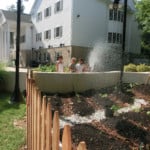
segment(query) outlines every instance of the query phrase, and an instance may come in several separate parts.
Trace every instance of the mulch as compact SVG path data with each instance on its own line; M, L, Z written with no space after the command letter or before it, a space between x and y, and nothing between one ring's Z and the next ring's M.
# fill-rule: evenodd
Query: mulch
M136 85L132 86L128 84L124 84L124 92L120 92L116 87L105 88L98 91L93 90L89 90L82 93L73 93L75 92L65 94L55 93L55 95L51 94L48 95L51 99L52 108L59 111L60 115L69 116L73 114L78 114L81 116L86 116L90 115L97 110L101 109L105 109L107 118L103 120L94 120L90 123L76 124L71 127L72 133L72 141L76 146L81 141L85 141L87 146L87 150L136 150L140 149L146 150L150 150L150 114L149 116L150 106L150 85ZM122 114L118 116L113 115L114 110L110 109L114 106L120 108L132 104L135 98L143 99L149 103L148 105L142 107L141 111L135 111Z

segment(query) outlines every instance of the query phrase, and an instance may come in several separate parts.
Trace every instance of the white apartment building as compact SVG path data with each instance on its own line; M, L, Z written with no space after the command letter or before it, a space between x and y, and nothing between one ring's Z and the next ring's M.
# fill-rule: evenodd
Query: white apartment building
M29 41L24 42L24 46L31 45L27 48L23 47L20 47L25 50L30 49L32 53L32 57L27 57L33 61L40 62L45 62L49 61L54 63L59 55L63 55L65 63L66 64L70 63L70 59L73 55L78 58L81 57L86 59L89 52L93 46L97 42L105 42L115 46L118 45L118 46L122 44L123 9L114 10L110 9L110 5L113 0L36 0L33 5L31 13L32 26L31 24L25 29L26 37ZM140 53L140 33L138 29L138 25L135 19L135 10L133 0L128 0L127 26L126 37L126 52ZM122 5L124 0L121 1ZM20 31L23 32L23 30Z

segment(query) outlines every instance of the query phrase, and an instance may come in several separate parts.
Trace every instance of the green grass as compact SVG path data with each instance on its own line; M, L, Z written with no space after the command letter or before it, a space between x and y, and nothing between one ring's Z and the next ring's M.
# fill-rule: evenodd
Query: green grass
M21 145L25 144L25 130L23 129L18 128L13 125L14 120L17 119L17 120L21 119L25 116L26 106L26 105L22 103L23 104L9 104L10 97L11 95L7 93L0 93L0 150L20 150L18 149L22 146Z

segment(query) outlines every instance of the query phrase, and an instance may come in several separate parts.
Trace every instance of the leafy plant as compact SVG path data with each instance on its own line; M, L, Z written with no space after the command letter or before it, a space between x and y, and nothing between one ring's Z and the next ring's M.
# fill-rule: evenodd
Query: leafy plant
M119 108L120 110L120 107L116 105L112 105L110 109L114 111L114 112L118 110Z
M150 115L150 111L147 111L146 114L149 115Z
M98 95L103 98L107 98L108 96L108 94L106 93L103 94L101 93Z
M139 66L138 64L136 68L137 72L145 72L150 71L150 66L144 64L140 64Z
M50 66L46 65L39 65L39 67L35 69L36 71L47 72L55 72L56 71L55 66L56 65L48 65Z
M124 66L124 71L127 72L136 72L136 65L134 64L130 64L132 63L129 64Z
M4 87L5 80L4 77L6 76L5 65L2 63L0 63L0 85L3 85L2 86L2 87L0 86L0 89L3 87Z
M136 12L136 18L139 24L139 26L142 32L142 40L141 44L143 52L147 52L145 53L150 54L150 8L149 10L150 5L150 1L148 0L140 0L142 1L137 1L136 6L137 11Z
M124 66L124 71L129 72L146 72L150 71L150 66L143 64L137 65L137 66L134 64L129 64Z
M79 94L77 93L76 92L77 102L80 103L81 103L81 99Z

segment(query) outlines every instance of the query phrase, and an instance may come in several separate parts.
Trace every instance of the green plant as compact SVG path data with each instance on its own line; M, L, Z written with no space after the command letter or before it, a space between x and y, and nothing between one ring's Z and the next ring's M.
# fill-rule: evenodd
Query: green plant
M150 111L147 111L146 114L149 115L150 115Z
M116 105L112 105L110 109L115 112L116 111L119 109L120 109L120 107Z
M101 93L98 95L103 98L107 98L108 96L108 94L106 93L103 94Z
M146 72L150 71L150 66L143 64L137 65L137 66L134 64L129 64L124 66L124 71L127 72Z
M127 72L136 72L137 70L136 69L136 65L134 64L129 64L124 66L124 71Z
M77 102L80 103L81 103L81 99L79 94L77 93L76 92Z
M137 72L145 72L150 71L150 66L143 64L139 64L141 65L137 65L136 68Z
M55 65L39 65L39 67L35 69L36 71L47 72L55 72L56 70Z
M5 80L4 76L5 77L6 76L5 65L2 63L0 63L0 86L1 84L0 89L4 88Z

